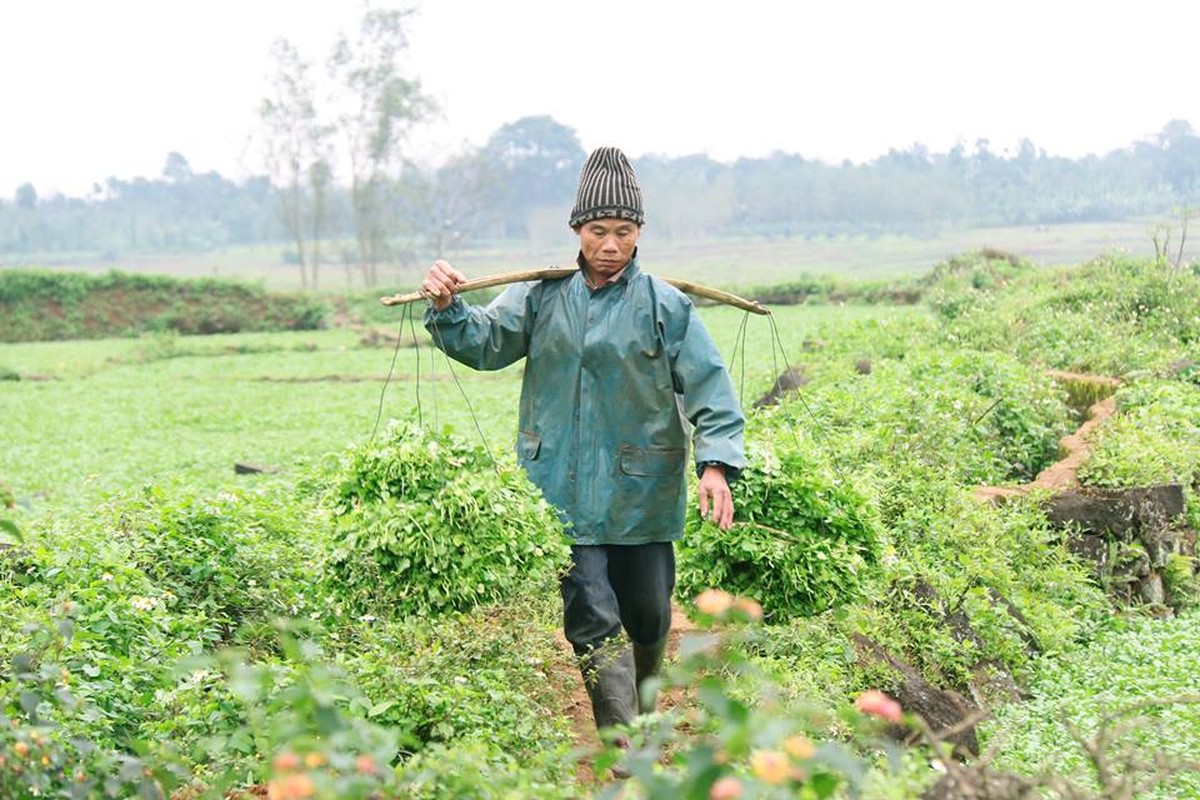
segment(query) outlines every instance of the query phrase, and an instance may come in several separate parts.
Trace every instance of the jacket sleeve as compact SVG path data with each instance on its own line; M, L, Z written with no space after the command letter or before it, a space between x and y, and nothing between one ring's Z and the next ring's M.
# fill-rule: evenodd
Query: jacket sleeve
M498 370L513 363L526 355L536 312L536 284L524 283L512 285L485 307L468 305L456 294L450 306L439 312L430 307L426 310L424 323L436 346L457 361L477 370Z
M686 320L668 345L675 388L682 396L684 415L694 427L693 440L694 459L697 465L707 462L719 462L727 466L727 479L732 482L745 464L743 434L745 421L730 378L719 352L692 305L689 301L686 306Z

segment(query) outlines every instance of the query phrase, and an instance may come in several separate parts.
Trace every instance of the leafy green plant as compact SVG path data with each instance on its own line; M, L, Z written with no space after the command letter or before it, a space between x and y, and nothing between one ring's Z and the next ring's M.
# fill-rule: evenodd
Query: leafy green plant
M225 628L227 641L244 622L268 623L276 616L295 616L308 612L314 599L304 589L309 580L304 532L308 526L301 507L277 494L222 492L214 498L148 486L141 493L115 501L109 507L115 519L113 537L128 548L131 561L159 587L169 588L183 608L200 613Z
M1162 575L1168 601L1174 609L1191 609L1200 606L1200 574L1195 557L1172 553L1168 558Z
M589 796L574 786L570 776L562 774L562 769L571 765L555 753L543 753L528 761L518 759L508 752L493 745L467 740L450 745L435 744L400 765L395 796L404 800L492 800L498 798L541 800L564 800Z
M920 471L950 475L966 485L1027 481L1056 459L1058 438L1074 427L1063 393L1042 369L1022 364L1007 355L964 348L935 348L922 341L929 334L918 329L907 334L916 340L903 341L904 332L880 329L873 336L888 338L899 353L876 362L869 375L850 374L846 371L815 375L812 386L805 388L804 408L782 407L755 415L763 435L780 440L791 438L789 428L810 432L815 457L861 476L876 472L906 474Z
M984 742L996 755L995 766L1029 776L1045 772L1073 781L1079 793L1056 796L1110 798L1135 796L1141 800L1189 800L1200 795L1200 765L1196 761L1195 743L1200 740L1200 713L1196 712L1199 696L1181 697L1181 686L1193 690L1200 665L1200 628L1195 610L1170 619L1143 617L1116 617L1090 642L1068 654L1040 662L1026 702L1004 706L980 729ZM1144 782L1150 783L1134 795L1114 792L1119 781ZM1192 763L1191 771L1159 770L1173 759ZM1102 749L1089 753L1079 744L1088 740L1094 747L1098 735L1103 733ZM1112 767L1108 775L1098 776L1096 768ZM1121 711L1132 705L1134 714Z
M1200 387L1179 381L1152 379L1135 382L1120 389L1116 395L1119 414L1104 423L1088 457L1079 469L1080 480L1089 485L1112 487L1140 486L1172 482L1190 486L1200 475Z
M434 628L424 618L410 617L400 620L366 618L330 634L330 644L336 635L339 653L335 659L360 688L364 701L357 713L396 732L403 750L416 753L436 743L451 745L467 741L487 746L524 762L570 745L564 719L558 714L560 697L547 679L559 646L549 631L558 626L558 597L550 591L544 596L523 598L517 603L478 607L468 612L440 615Z
M689 516L680 550L678 584L684 593L695 593L707 586L722 585L737 593L753 596L772 609L772 620L817 613L856 598L880 555L881 543L877 518L864 497L848 485L818 474L795 450L759 442L750 447L749 464L732 488L738 521L726 532L709 521L702 521L694 508Z
M281 648L286 660L282 663L254 664L235 651L220 652L217 659L229 687L241 702L241 724L229 733L209 740L206 745L216 753L229 746L241 747L258 758L254 778L267 784L269 794L276 797L371 798L395 780L391 765L398 751L396 733L348 711L359 691L341 671L329 665L317 644L283 631ZM205 787L212 796L225 796L223 791L244 780L244 773L234 767Z
M675 798L802 797L814 799L860 795L874 766L867 752L889 753L891 766L898 765L902 748L881 735L885 723L907 725L902 708L878 691L862 693L853 707L844 700L832 709L780 703L778 687L746 654L765 633L754 624L762 619L762 608L754 601L709 588L694 598L700 631L683 637L677 661L665 672L658 688L693 691L696 704L640 718L630 731L629 749L613 748L595 762L597 770L617 766L632 775L626 787L610 786L598 794L602 798L623 797L626 790L649 800Z
M917 283L924 288L925 301L935 313L945 320L954 320L991 301L994 294L1002 290L1018 277L1032 270L1033 265L1011 254L991 249L958 255L938 264Z
M15 542L19 542L22 538L21 531L15 520L10 517L9 510L15 508L15 496L9 486L0 480L0 553L9 548Z
M1028 362L1039 361L1051 367L1118 376L1136 371L1162 369L1186 355L1195 360L1200 339L1200 276L1155 260L1108 255L1078 267L1024 271L1000 290L985 295L962 289L949 292L943 309L933 291L926 296L943 319L946 339L978 348L1006 352Z
M472 447L448 433L435 434L411 422L390 425L380 439L351 449L340 458L326 502L332 513L333 535L328 561L338 588L357 609L383 615L465 610L479 604L502 601L532 587L545 587L569 562L569 547L558 517L521 470L512 465L493 465L483 448Z
M135 751L116 748L80 734L88 727L85 720L103 712L74 691L72 672L47 656L62 650L59 646L73 635L72 625L60 623L55 630L45 630L36 638L46 646L14 656L8 669L0 668L0 796L16 798L56 796L71 798L123 798L135 796L152 800L166 797L169 790L182 782L183 774L169 746L144 744Z

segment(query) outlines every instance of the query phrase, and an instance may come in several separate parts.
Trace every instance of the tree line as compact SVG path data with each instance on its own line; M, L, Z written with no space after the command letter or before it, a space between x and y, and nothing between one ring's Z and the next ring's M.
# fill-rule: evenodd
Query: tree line
M324 72L286 39L273 44L274 71L260 109L258 138L263 174L238 182L214 172L195 173L180 152L168 154L160 177L104 180L85 197L40 196L32 184L21 185L11 199L0 199L0 255L58 259L76 255L115 261L130 253L207 250L236 245L280 243L284 260L299 269L304 287L318 287L321 266L342 265L368 287L378 282L380 266L446 256L480 243L507 240L534 244L560 236L585 152L574 129L548 116L527 116L499 127L482 147L465 148L435 167L416 163L405 153L406 135L436 113L435 105L401 66L409 11L367 10L355 36L340 36L324 63ZM1107 221L1166 212L1200 203L1200 137L1187 120L1174 119L1153 136L1108 153L1076 159L1050 156L1026 139L1013 151L995 151L986 139L936 154L920 144L890 151L869 162L833 164L782 152L724 163L701 154L682 157L644 156L635 160L655 235L670 240L740 237L931 235L946 227Z

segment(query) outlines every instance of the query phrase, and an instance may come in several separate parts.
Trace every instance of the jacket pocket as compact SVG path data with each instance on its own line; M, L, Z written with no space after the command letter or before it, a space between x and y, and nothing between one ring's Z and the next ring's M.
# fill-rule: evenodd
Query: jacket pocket
M647 477L664 477L677 476L683 474L686 458L686 449L659 447L651 448L641 448L630 445L621 445L619 456L620 470L624 475Z
M682 448L642 448L621 444L618 456L618 471L614 496L607 509L609 530L620 532L621 537L638 536L644 540L665 540L676 537L682 524L684 506L686 450Z
M521 462L533 461L537 459L540 452L541 438L539 434L525 431L518 431L517 450L518 457Z

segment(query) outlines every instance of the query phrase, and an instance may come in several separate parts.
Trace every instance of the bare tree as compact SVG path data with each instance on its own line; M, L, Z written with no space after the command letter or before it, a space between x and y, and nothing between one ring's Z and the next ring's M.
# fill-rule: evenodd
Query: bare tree
M408 43L405 28L412 9L369 9L362 18L357 38L352 44L343 34L339 39L329 60L330 74L346 93L346 108L338 115L337 124L349 157L351 200L360 271L365 285L372 286L378 282L378 266L388 255L387 241L391 231L386 210L403 160L400 147L411 127L432 112L432 101L422 93L419 80L403 76L399 60Z
M1170 257L1172 230L1170 223L1166 222L1157 222L1151 225L1148 230L1154 248L1156 260L1166 264L1170 264L1177 270L1182 268L1187 241L1189 224L1191 220L1197 213L1196 209L1189 207L1178 208L1180 227L1180 236L1177 250L1174 258Z
M498 179L496 170L481 152L469 152L453 158L436 170L424 172L411 166L404 187L404 202L418 234L430 249L434 258L448 257L478 233Z
M328 158L318 158L308 166L308 184L312 205L311 222L312 250L311 261L311 288L316 289L318 284L318 273L321 262L321 253L320 246L329 207L329 197L332 184L332 169Z
M318 122L315 101L315 87L308 73L310 66L287 39L277 39L271 48L276 68L272 78L272 96L263 100L260 109L263 132L264 155L268 171L279 200L281 217L297 251L303 288L315 287L317 264L307 256L306 235L309 225L306 220L306 184L310 183L312 170L319 157L326 132ZM318 213L324 214L324 202L317 205ZM320 230L320 222L316 221L313 228Z

